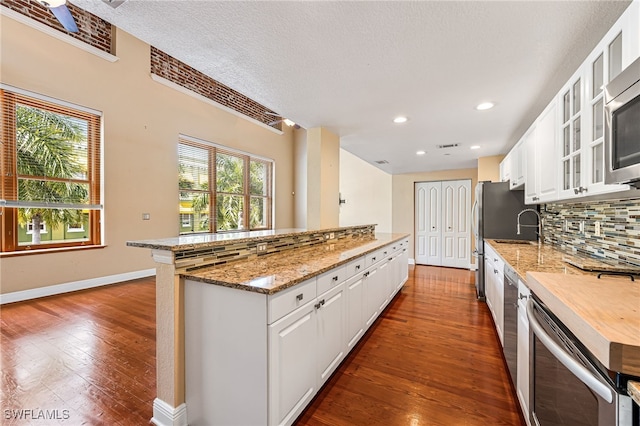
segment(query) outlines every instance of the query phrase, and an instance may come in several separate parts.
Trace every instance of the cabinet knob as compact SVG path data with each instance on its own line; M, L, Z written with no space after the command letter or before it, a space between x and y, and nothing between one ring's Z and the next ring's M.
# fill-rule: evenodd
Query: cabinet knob
M303 294L299 294L296 296L296 300L298 301L302 301L303 299Z
M539 197L534 197L533 196L532 201L538 201L539 199Z
M519 294L519 299L527 299L528 297L527 295Z
M337 282L338 280L338 276L334 276L332 279L332 280Z
M361 269L360 268L360 265L356 265L355 268L357 270Z
M494 269L494 274L498 274L498 270L496 269Z

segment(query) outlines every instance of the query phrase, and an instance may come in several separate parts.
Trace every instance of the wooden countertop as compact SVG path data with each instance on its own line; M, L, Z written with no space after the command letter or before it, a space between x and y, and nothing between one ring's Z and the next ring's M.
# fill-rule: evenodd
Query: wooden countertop
M634 400L636 404L640 405L640 382L633 381L629 381L627 384L627 390L632 399Z
M621 277L599 279L592 275L578 275L541 272L528 272L526 276L527 285L531 290L585 346L604 366L611 370L640 377L640 282Z
M184 278L196 281L266 294L274 294L357 258L372 252L382 247L408 237L410 235L397 233L387 234L376 233L375 236L365 236L357 238L338 240L334 243L326 243L263 256L251 259L240 260L225 264L193 270L182 274Z

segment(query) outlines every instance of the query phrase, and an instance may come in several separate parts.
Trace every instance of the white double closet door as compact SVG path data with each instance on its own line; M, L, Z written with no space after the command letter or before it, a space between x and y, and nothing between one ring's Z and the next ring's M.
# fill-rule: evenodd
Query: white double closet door
M471 180L454 180L452 181L419 182L415 183L415 222L416 238L415 259L417 264L463 268L470 268Z

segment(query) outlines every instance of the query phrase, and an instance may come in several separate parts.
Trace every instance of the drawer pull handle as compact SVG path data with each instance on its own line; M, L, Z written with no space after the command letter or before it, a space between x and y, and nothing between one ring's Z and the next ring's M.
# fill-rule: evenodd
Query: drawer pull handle
M298 301L302 301L303 299L303 294L299 294L296 296L296 300Z
M368 277L370 273L370 271L368 271L363 274L364 277Z
M498 270L496 269L494 269L494 274L497 274L498 272Z
M373 257L372 260L375 261L376 259L376 257Z
M360 268L360 265L356 265L355 268L357 270L361 269Z
M332 279L332 280L337 282L338 280L338 276L334 276Z

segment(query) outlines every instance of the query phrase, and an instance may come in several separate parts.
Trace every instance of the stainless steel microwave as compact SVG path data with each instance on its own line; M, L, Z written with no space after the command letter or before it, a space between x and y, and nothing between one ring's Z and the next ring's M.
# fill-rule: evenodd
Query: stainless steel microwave
M605 183L626 183L640 188L640 59L639 57L605 87Z

